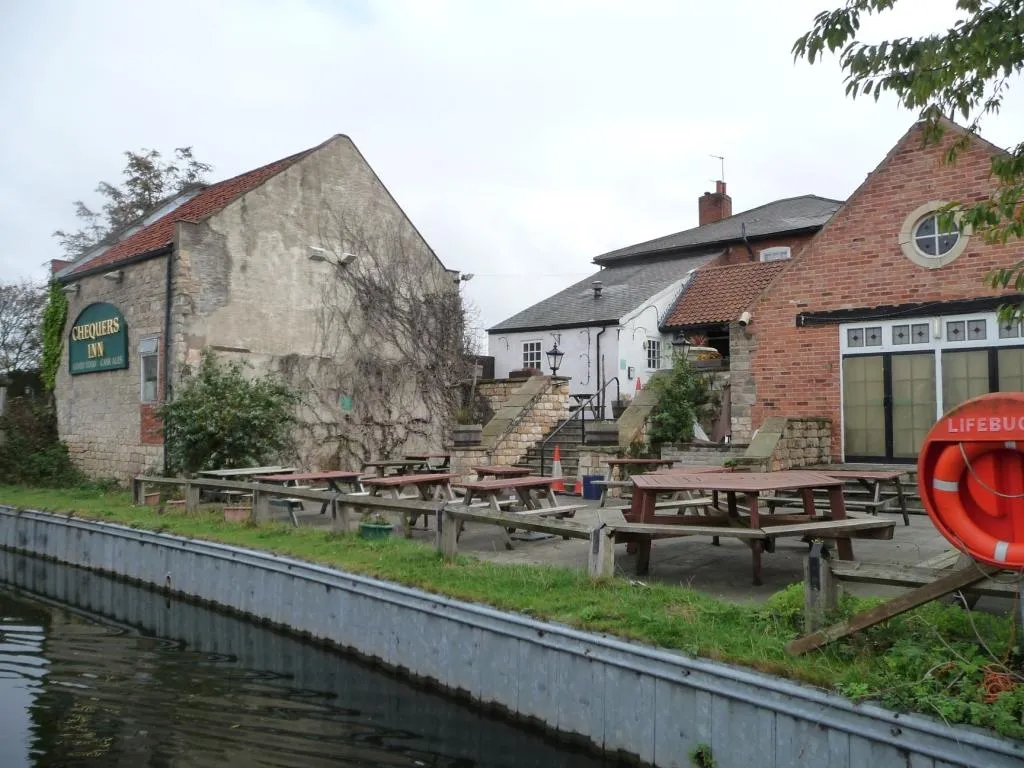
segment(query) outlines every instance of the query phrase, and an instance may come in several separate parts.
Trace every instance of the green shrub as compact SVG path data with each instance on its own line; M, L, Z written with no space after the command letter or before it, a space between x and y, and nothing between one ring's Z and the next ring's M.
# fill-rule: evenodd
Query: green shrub
M711 400L710 391L706 378L695 370L693 366L680 355L675 360L672 369L665 375L654 376L648 386L658 392L658 402L649 420L648 439L652 445L685 442L693 439L694 425L700 418Z
M53 487L68 487L78 485L84 481L84 476L71 462L66 445L59 440L55 412L50 404L25 398L12 398L8 404L7 412L0 420L0 431L4 436L0 446L0 483L9 484L42 485Z
M186 379L173 400L160 406L157 411L163 423L169 470L195 472L204 469L242 467L263 464L280 457L290 449L291 432L296 422L295 407L301 400L298 393L271 374L259 377L246 377L243 364L236 362L220 363L210 351L205 351L198 371Z

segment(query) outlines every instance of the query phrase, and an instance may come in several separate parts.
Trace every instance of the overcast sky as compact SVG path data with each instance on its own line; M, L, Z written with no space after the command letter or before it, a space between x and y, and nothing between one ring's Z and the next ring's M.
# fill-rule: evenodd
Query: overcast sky
M75 226L72 201L98 202L92 191L100 178L118 182L125 149L193 146L197 157L216 166L211 179L225 178L346 132L356 144L448 267L476 274L465 290L480 308L483 325L491 325L594 271L591 258L611 249L696 226L697 199L721 173L716 154L725 156L725 176L736 212L779 198L810 193L845 199L914 120L893 101L847 100L836 60L813 66L792 60L791 45L809 27L816 12L840 0L623 2L400 0L176 0L172 2L37 0L0 0L0 279L44 277L43 263L60 255L51 232ZM938 31L953 21L953 0L901 0L899 14L865 27L864 39ZM1024 86L1018 85L1002 113L985 124L984 136L1004 147L1019 140L1024 118Z

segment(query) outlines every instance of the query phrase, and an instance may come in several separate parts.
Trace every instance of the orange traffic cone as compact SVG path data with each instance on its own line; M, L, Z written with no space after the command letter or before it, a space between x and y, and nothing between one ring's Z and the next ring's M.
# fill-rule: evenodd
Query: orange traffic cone
M560 454L560 447L556 444L554 452L553 461L552 472L551 476L556 479L551 486L552 490L557 492L564 493L565 489L564 482L562 478L562 472Z
M642 387L641 380L639 376L637 376L635 389L637 392L641 391Z
M582 497L583 493L582 480L578 476L574 485L573 495L580 497Z

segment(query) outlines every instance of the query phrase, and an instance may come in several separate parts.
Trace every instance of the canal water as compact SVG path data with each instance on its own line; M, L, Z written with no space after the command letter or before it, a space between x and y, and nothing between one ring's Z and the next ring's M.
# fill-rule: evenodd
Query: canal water
M325 766L467 768L479 766L525 766L577 768L616 765L558 743L538 733L484 714L474 707L421 688L335 652L246 621L89 572L0 551L0 766L7 768L82 766L218 766Z

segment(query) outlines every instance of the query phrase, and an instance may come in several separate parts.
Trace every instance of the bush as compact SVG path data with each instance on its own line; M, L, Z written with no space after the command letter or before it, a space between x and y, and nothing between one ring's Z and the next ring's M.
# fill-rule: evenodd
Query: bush
M694 424L700 419L711 400L710 389L704 376L697 372L689 362L680 356L675 359L672 369L668 374L655 376L648 386L658 393L658 402L649 420L648 440L653 445L691 441L694 431Z
M0 421L0 432L4 433L0 447L0 484L44 485L50 487L67 487L81 484L86 478L72 463L66 445L59 440L55 412L51 405L25 398L12 398L8 403L7 411Z
M296 422L295 407L300 401L299 394L273 375L251 378L245 377L243 364L236 362L221 364L210 351L205 351L198 371L186 379L172 402L163 404L156 410L163 422L169 469L188 472L217 468L233 468L263 464L278 458L289 450L292 430Z

